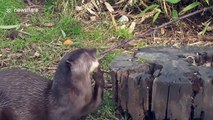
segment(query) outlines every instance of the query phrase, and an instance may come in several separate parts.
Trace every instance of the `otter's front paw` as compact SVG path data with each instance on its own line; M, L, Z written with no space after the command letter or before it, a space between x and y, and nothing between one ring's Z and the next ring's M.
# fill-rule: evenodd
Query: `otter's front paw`
M99 85L103 87L104 87L105 84L103 76L104 72L100 69L100 66L97 71L97 73L96 71L93 75L93 78L97 85Z

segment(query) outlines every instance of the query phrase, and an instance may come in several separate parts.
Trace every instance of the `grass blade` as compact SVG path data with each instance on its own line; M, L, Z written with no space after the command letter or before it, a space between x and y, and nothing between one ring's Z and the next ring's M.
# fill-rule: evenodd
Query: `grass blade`
M61 31L63 38L66 38L66 34L61 28Z
M143 10L142 13L141 12L139 16L142 16L149 10L159 7L159 5L155 4L153 4L151 5L147 7L145 7L147 8Z
M172 16L174 20L178 20L178 14L177 10L173 10L172 12Z
M211 23L211 21L207 23L204 28L200 33L197 34L199 35L204 35L206 32L208 28Z
M193 3L185 7L180 13L183 13L188 11L200 5L200 2L193 2Z
M157 13L154 15L153 19L153 23L156 21L161 12L160 8Z
M165 0L168 2L172 4L176 4L180 2L182 0Z
M0 26L0 29L13 29L16 28L17 29L21 26L19 25L9 25L5 26Z
M209 6L209 0L205 0L205 1Z

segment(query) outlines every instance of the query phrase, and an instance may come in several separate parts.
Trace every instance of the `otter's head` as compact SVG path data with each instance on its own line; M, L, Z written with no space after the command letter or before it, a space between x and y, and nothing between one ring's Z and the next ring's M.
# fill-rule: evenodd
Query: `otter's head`
M92 49L80 48L82 49L78 49L73 51L69 54L67 59L66 61L70 66L71 71L76 73L78 74L82 74L83 72L83 74L87 73L89 74L93 72L97 67L98 69L99 63L96 57L96 49Z

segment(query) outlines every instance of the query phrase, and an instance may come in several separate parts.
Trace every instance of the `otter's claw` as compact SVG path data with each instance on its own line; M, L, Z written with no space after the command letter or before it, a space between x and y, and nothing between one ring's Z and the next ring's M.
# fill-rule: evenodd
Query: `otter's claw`
M100 67L99 66L96 72L94 72L93 76L92 76L96 83L97 84L103 86L104 86L105 82L104 84L104 80L103 76L104 72L102 71Z

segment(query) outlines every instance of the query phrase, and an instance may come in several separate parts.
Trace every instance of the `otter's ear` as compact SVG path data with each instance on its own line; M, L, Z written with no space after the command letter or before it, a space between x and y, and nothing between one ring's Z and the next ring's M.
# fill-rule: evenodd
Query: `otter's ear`
M65 60L67 64L68 62L69 66L70 64L71 66L74 60L73 57L70 56Z
M94 58L95 57L97 56L97 52L96 48L93 48L89 50L90 56L91 54Z
M72 62L68 60L66 60L66 63L71 64L72 64Z

